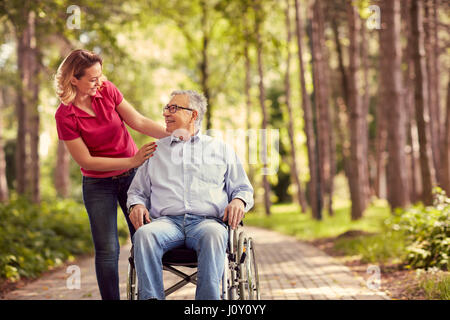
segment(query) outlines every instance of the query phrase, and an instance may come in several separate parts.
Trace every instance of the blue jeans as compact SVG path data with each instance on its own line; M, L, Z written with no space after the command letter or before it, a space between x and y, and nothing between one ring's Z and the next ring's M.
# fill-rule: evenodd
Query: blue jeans
M152 220L152 222L141 227L135 233L133 238L135 263L139 286L139 298L143 300L148 299L165 299L164 292L162 269L162 257L167 251L183 245L190 249L196 250L198 259L197 285L195 299L200 300L220 300L220 285L223 273L228 239L228 232L225 224L220 219L189 214L175 216L165 216Z
M103 300L120 300L118 262L120 250L117 227L117 204L118 202L125 216L131 236L133 236L135 230L131 222L128 217L126 204L127 198L127 192L135 174L136 170L133 170L130 175L113 179L114 178L93 178L83 176L82 185L83 199L89 218L91 230L95 251L95 264L97 280L101 296Z

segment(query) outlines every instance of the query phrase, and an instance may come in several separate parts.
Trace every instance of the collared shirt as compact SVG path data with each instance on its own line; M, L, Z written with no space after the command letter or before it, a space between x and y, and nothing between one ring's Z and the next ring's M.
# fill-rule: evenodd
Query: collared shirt
M232 147L217 139L198 133L187 141L183 141L173 136L166 137L157 141L157 149L153 157L147 160L137 171L132 183L129 188L127 204L128 208L132 205L141 204L145 205L149 211L152 218L168 215L177 215L189 213L205 216L211 216L222 218L226 207L231 200L238 198L244 201L246 213L253 205L253 189L242 165Z
M60 104L55 115L59 139L64 140L71 140L81 137L86 145L91 155L95 157L127 158L135 155L138 150L121 117L115 108L123 101L123 94L109 81L104 81L101 89L97 90L96 94L91 100L95 116L90 115L72 103L68 105ZM82 174L85 176L100 178L109 177L121 174L128 170L104 171L87 170L81 167Z

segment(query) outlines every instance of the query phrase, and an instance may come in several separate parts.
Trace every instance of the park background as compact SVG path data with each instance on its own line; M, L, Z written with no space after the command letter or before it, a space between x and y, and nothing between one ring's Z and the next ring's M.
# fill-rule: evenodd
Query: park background
M71 50L81 48L94 51L103 57L103 72L139 112L163 124L162 109L174 89L194 89L204 93L210 105L203 122L204 130L257 132L257 151L261 151L261 132L278 132L276 171L272 174L261 174L271 163L249 161L249 143L235 145L255 189L256 206L244 219L246 224L270 228L313 243L331 254L344 257L349 264L378 264L385 276L401 274L400 283L395 286L398 298L448 299L450 295L449 264L450 156L449 3L442 0L340 0L336 1L302 0L195 0L77 1L47 1L7 0L0 3L0 281L4 289L93 251L88 219L82 202L80 170L57 137L54 115L59 102L55 94L53 80L57 67ZM123 215L118 211L120 241L125 242L128 236ZM129 130L139 147L152 139Z

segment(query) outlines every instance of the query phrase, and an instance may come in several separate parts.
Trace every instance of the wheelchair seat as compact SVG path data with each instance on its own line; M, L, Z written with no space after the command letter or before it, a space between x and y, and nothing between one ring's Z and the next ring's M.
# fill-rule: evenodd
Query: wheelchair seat
M183 246L171 250L165 253L162 259L163 266L164 265L184 266L193 268L197 267L197 254L195 250L189 249Z

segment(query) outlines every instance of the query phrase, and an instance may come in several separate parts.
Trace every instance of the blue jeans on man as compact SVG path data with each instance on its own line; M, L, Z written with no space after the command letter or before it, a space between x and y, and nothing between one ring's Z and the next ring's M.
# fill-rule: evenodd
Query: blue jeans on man
M162 257L167 251L184 245L188 248L196 251L198 260L197 287L195 298L201 300L220 299L220 285L224 269L228 239L228 233L226 225L220 219L190 214L185 214L174 216L162 216L155 219L150 223L139 228L133 236L135 264L139 283L139 298L143 300L150 299L165 299L162 270Z

